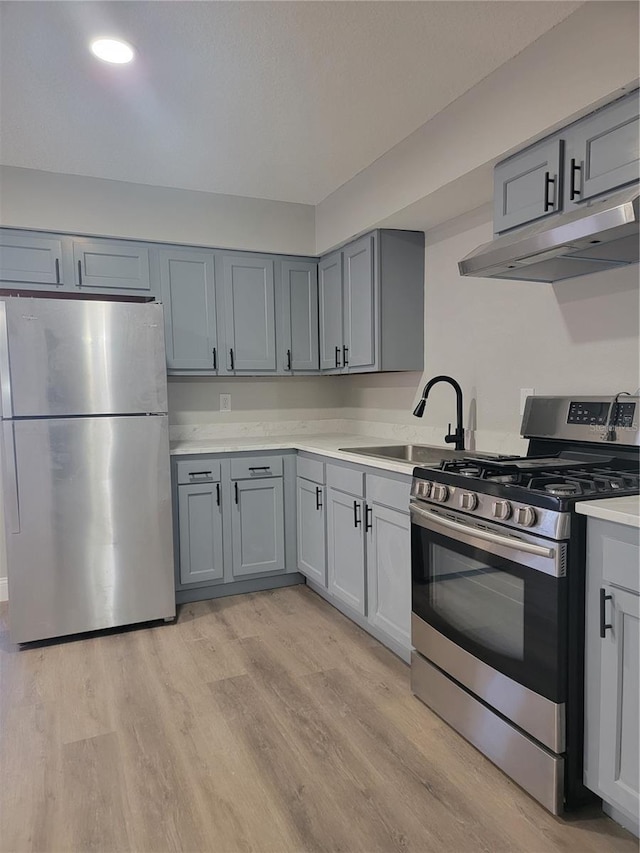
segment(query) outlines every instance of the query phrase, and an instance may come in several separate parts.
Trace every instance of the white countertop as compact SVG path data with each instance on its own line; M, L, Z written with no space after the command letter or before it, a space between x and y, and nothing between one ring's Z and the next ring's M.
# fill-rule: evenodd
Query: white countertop
M242 437L235 439L195 439L171 441L171 455L258 451L291 450L303 451L394 472L411 475L414 467L413 463L397 460L379 458L341 451L341 447L358 447L387 446L397 443L385 438L348 434L333 433L329 434L286 436ZM447 448L443 448L443 457L447 452Z
M576 506L577 512L584 515L629 526L640 527L640 496L615 497L591 501L579 501Z

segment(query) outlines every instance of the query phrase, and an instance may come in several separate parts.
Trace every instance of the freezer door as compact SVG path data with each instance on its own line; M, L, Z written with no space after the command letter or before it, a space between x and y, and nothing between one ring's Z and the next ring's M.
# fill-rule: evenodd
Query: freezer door
M17 524L6 523L9 585L9 616L11 641L19 643L175 616L175 607L168 427L167 416L105 417L3 422L3 430L13 430L13 442L4 440L4 471L14 464L16 478L4 476L5 503L17 506ZM13 480L17 485L17 494L7 494Z
M2 414L4 418L15 417L145 413L167 411L166 374L162 306L154 303L103 302L85 300L13 298L0 302L0 381L2 385Z

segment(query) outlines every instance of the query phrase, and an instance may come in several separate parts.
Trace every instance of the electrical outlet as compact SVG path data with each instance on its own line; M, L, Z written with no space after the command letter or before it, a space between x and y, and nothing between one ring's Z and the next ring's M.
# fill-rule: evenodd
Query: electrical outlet
M231 394L220 394L220 412L231 412Z
M524 412L527 397L535 394L535 388L520 388L520 414L522 415Z

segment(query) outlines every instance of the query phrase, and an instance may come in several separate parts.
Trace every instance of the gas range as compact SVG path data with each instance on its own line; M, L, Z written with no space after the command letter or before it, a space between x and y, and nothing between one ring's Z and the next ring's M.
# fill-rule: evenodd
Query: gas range
M570 530L569 514L577 501L607 497L637 494L640 490L640 470L637 459L567 451L560 451L557 456L506 456L491 458L466 458L454 461L443 461L438 468L415 468L412 497L428 504L459 510L477 517L495 521L512 528L523 528L554 539L567 538Z
M471 457L415 469L411 492L412 582L412 691L553 813L578 806L592 796L583 786L584 610L586 519L574 511L579 501L640 493L640 399L617 395L609 397L528 397L520 433L529 440L527 456Z

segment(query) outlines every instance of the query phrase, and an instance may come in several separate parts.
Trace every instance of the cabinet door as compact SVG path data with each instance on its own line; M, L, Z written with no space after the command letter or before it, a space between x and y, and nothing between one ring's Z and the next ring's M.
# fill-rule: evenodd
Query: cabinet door
M613 598L605 601L604 621L611 624L601 642L601 695L600 720L599 787L604 797L614 805L619 805L638 818L640 789L639 774L640 757L639 720L640 704L639 652L640 646L640 596L605 584L605 593Z
M286 371L317 371L319 367L318 320L318 296L317 263L303 261L282 261L281 268L283 331L282 340L279 345L281 368Z
M570 205L578 204L582 201L639 180L640 152L640 124L637 94L630 98L626 98L598 112L573 126L568 134L567 169L567 199Z
M274 270L272 259L225 256L223 263L226 342L227 348L227 368L236 372L263 372L276 370Z
M207 252L173 250L160 250L160 271L166 335L167 365L169 369L184 370L203 370L212 371L217 368L218 358L216 337L214 254Z
M362 615L366 615L365 578L365 550L363 528L363 501L350 495L329 487L328 494L328 588L331 593Z
M343 252L344 344L343 361L349 372L375 370L377 359L377 325L378 317L377 294L374 270L374 239L371 234L346 247Z
M343 369L343 289L342 266L342 252L337 252L320 260L318 267L319 305L320 363L320 370L332 370Z
M151 290L148 248L125 243L108 242L92 243L74 240L73 247L75 270L75 284L82 289L107 291L116 290L134 291L149 294Z
M284 494L282 477L277 478L240 481L233 481L232 532L233 562L233 577L238 578L255 574L285 572Z
M62 243L60 239L23 236L14 236L2 233L0 237L0 281L11 283L19 282L27 289L37 289L41 284L55 287L62 287Z
M497 165L494 171L494 231L498 233L561 210L561 174L563 158L563 141L556 137L537 144L504 162Z
M325 487L298 477L297 482L297 526L298 570L310 579L326 588L327 584L326 544L325 529Z
M410 519L407 513L374 504L367 507L367 522L369 538L367 548L367 571L368 617L370 622L408 649L411 649L410 619L411 613L411 566L410 543Z
M223 581L223 535L222 512L219 483L179 485L178 492L179 533L180 539L180 580L182 584L219 581Z

